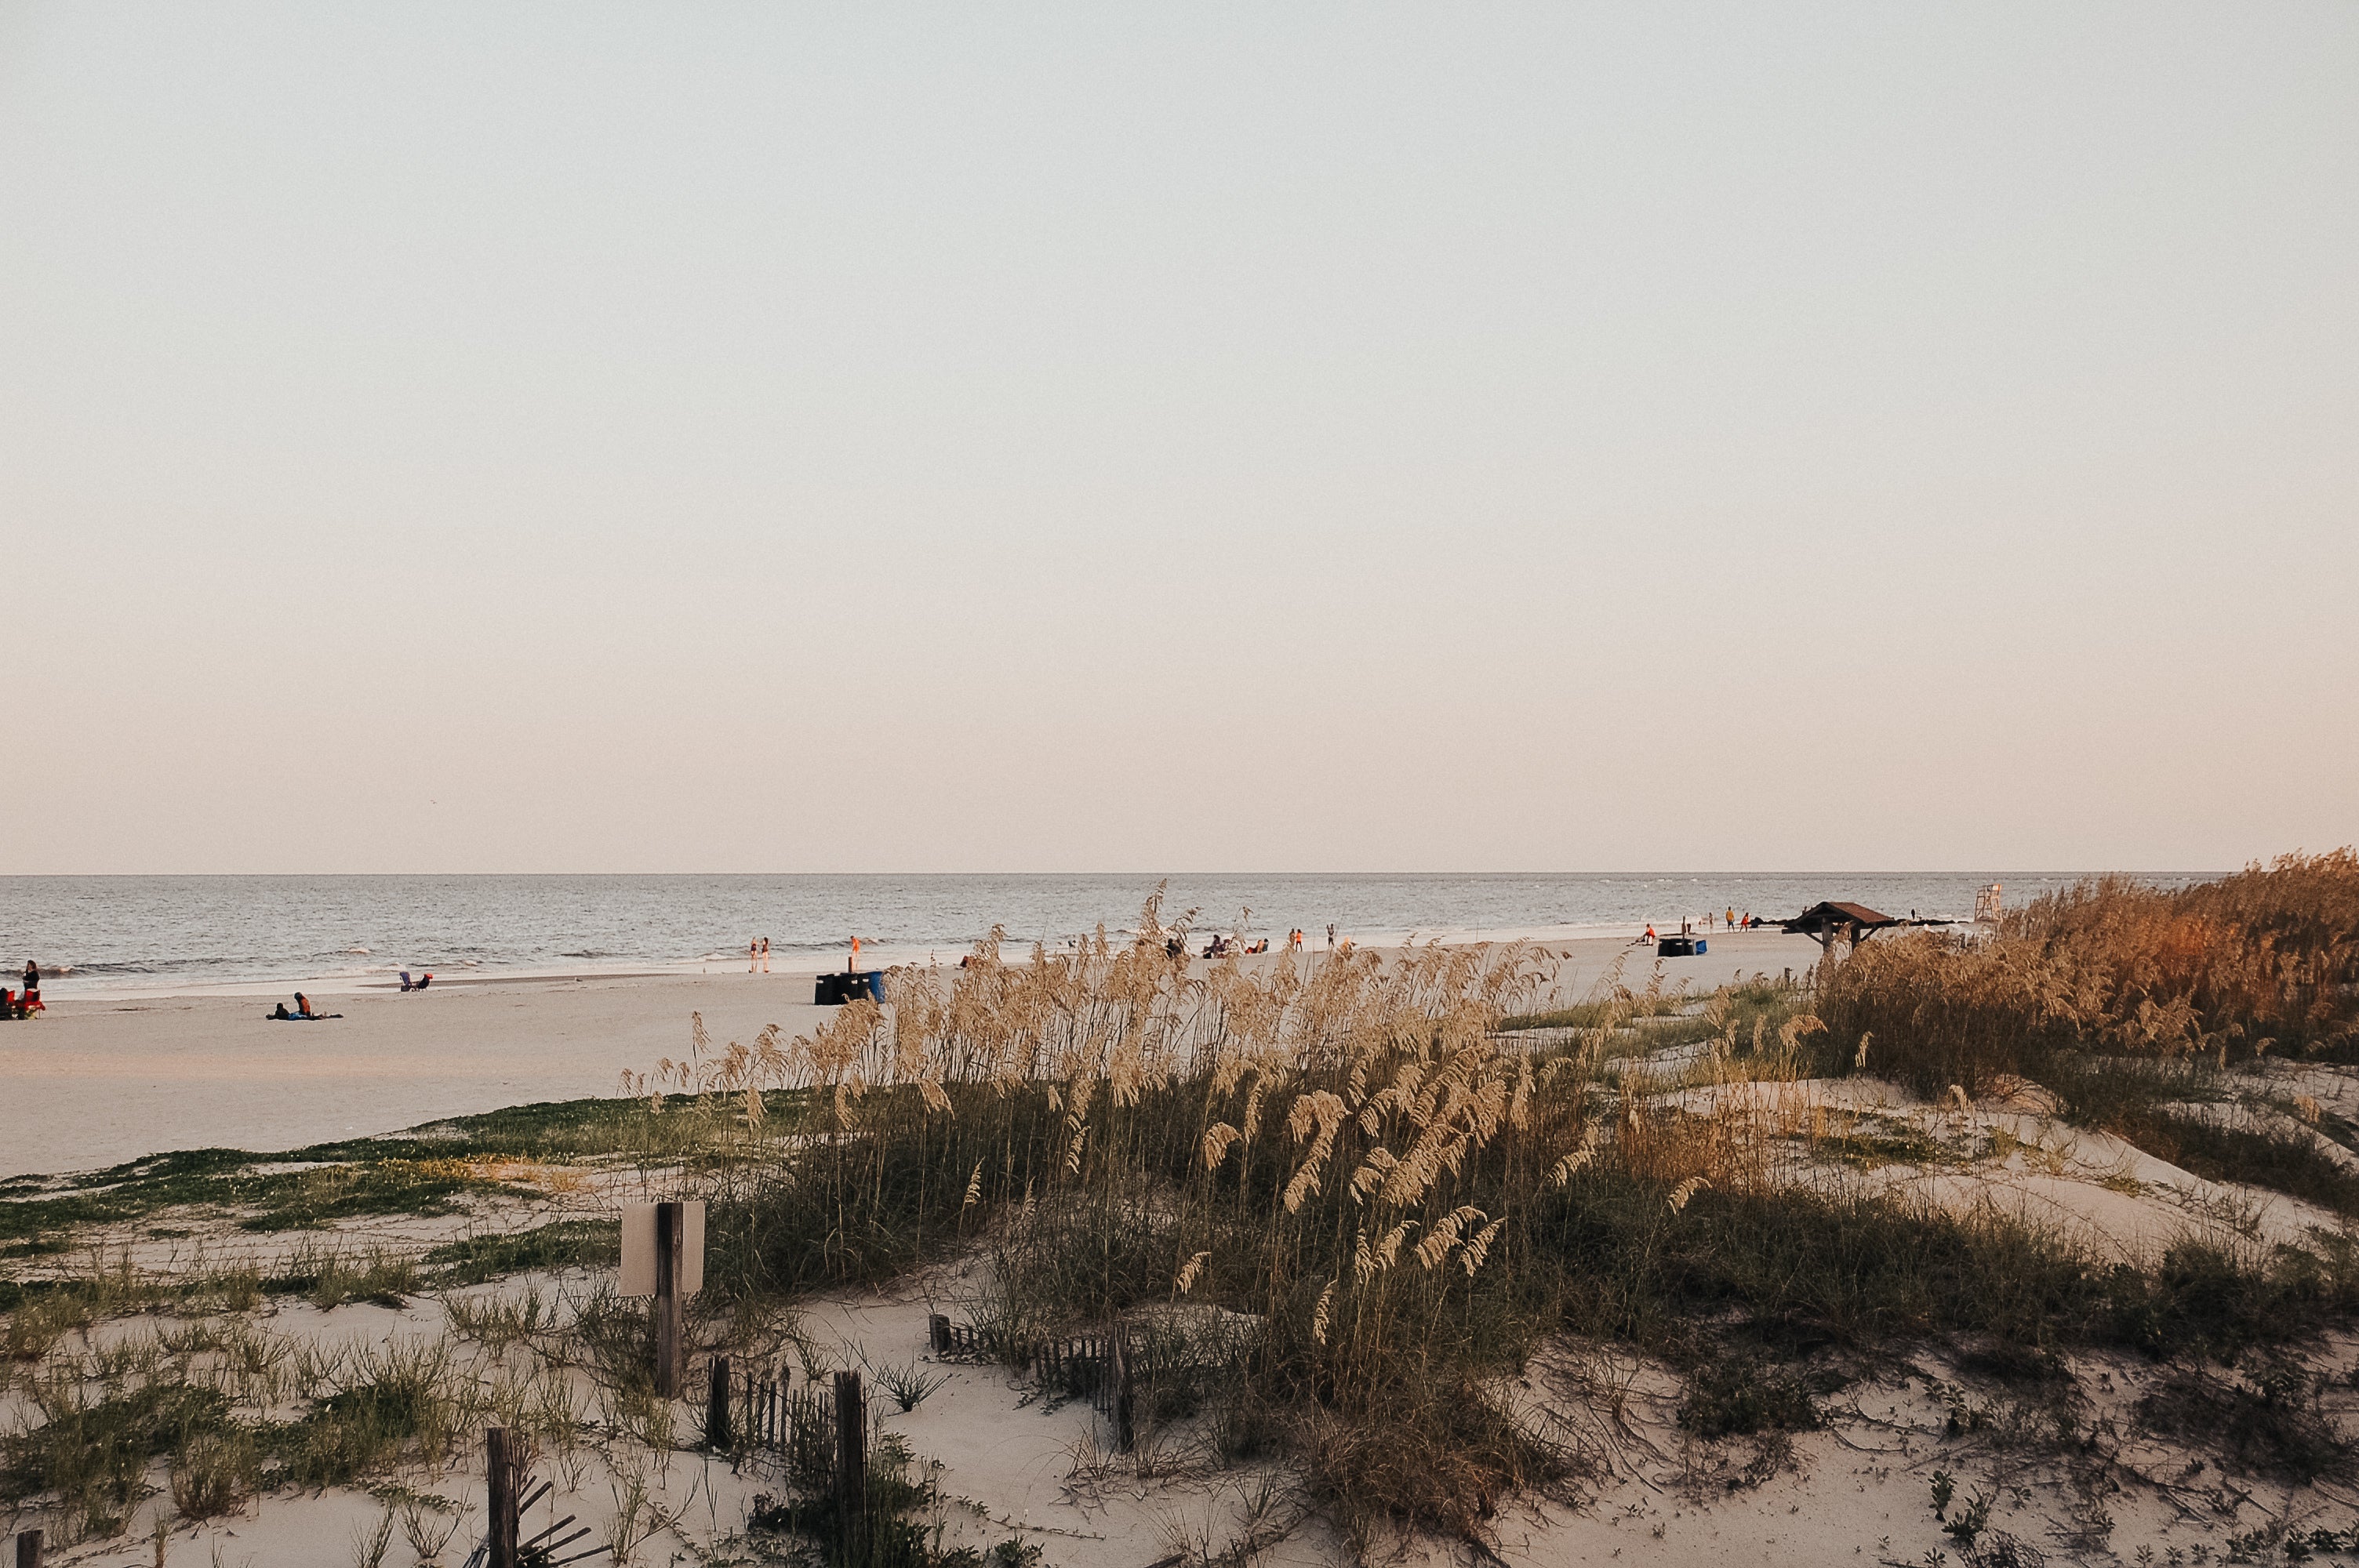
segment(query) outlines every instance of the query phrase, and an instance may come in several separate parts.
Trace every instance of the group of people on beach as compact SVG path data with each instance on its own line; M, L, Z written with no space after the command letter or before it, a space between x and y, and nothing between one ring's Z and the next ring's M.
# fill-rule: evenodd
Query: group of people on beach
M1681 930L1684 934L1691 925L1700 924L1709 930L1716 925L1725 929L1751 931L1770 923L1754 917L1748 910L1741 917L1732 905L1717 915L1708 910L1701 916L1682 920ZM1646 926L1642 935L1632 941L1633 946L1654 944L1660 939L1655 925L1650 922Z
M1272 949L1272 939L1266 937L1245 942L1217 934L1201 952L1204 958L1265 955ZM759 935L748 941L749 973L769 974L770 938ZM858 971L863 938L852 936L847 973ZM1183 937L1176 934L1166 940L1167 953L1176 958L1187 952ZM1303 929L1295 927L1288 932L1288 946L1294 951L1302 950L1307 937ZM1332 924L1326 928L1330 946L1335 946L1336 927ZM958 968L970 968L970 956L962 956Z
M40 994L41 975L37 961L28 958L21 973L21 991L0 986L0 1020L28 1019L46 1011Z

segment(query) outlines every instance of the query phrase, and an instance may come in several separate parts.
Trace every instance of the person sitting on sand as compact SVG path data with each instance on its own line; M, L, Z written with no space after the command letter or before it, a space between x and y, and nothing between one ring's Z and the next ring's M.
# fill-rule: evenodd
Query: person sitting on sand
M295 1016L301 1019L309 1020L316 1017L310 1000L304 993L298 991L295 995Z

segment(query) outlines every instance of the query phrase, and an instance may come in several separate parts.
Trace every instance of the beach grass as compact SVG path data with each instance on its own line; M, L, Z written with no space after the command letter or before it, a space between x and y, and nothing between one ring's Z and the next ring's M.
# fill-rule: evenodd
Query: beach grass
M2281 1373L2324 1334L2359 1325L2359 1241L2328 1224L2296 1243L2184 1236L2142 1263L1987 1205L1944 1205L1866 1181L1893 1168L1959 1170L2021 1150L2017 1134L1962 1132L1977 1096L2045 1086L2062 1124L2107 1132L2197 1175L2359 1215L2359 1184L2310 1130L2332 1119L2268 1091L2265 1058L2349 1055L2354 950L2332 924L2359 867L2348 855L2292 860L2168 895L2101 881L2044 903L1987 937L1880 936L1801 988L1756 979L1697 995L1616 974L1577 1008L1551 1007L1553 961L1524 946L1189 964L1150 901L1135 940L1006 960L995 937L957 971L901 970L806 1038L716 1046L703 1033L614 1100L557 1102L277 1155L203 1150L8 1189L13 1237L203 1208L254 1232L324 1230L361 1215L426 1214L540 1191L527 1166L602 1162L638 1172L642 1188L709 1203L705 1284L692 1324L710 1349L735 1349L810 1292L883 1283L951 1258L984 1264L961 1309L1006 1353L1077 1331L1202 1336L1167 1360L1196 1370L1146 1386L1145 1429L1196 1432L1218 1463L1279 1462L1354 1550L1389 1524L1488 1547L1512 1498L1565 1496L1602 1461L1577 1435L1534 1427L1507 1390L1549 1345L1605 1345L1655 1360L1684 1379L1680 1422L1699 1442L1752 1442L1756 1486L1840 1389L1933 1346L2019 1390L2021 1441L2065 1453L2078 1440L2070 1357L2133 1355L2163 1372L2139 1419L2249 1471L2313 1479L2347 1474L2351 1451L2310 1389ZM7 1344L39 1418L0 1439L0 1496L102 1534L125 1528L154 1462L188 1519L279 1487L344 1487L451 1461L461 1434L493 1415L557 1449L593 1440L616 1455L670 1448L687 1418L651 1390L648 1310L600 1278L618 1245L611 1220L546 1217L403 1252L319 1240L271 1272L154 1277L99 1252L79 1272L9 1286ZM241 1309L266 1292L301 1292L319 1309L440 1293L445 1333L326 1357L245 1330L179 1328L99 1356L86 1330L111 1313ZM828 1502L810 1487L768 1509L766 1523L829 1539ZM1843 1078L1891 1085L1899 1108L1873 1116L1813 1096ZM940 1376L889 1358L872 1368L882 1393L914 1410ZM875 1482L904 1514L928 1495L889 1451ZM886 1530L928 1563L941 1542ZM588 1379L589 1404L556 1389L560 1375ZM1961 1393L1962 1428L1992 1419Z

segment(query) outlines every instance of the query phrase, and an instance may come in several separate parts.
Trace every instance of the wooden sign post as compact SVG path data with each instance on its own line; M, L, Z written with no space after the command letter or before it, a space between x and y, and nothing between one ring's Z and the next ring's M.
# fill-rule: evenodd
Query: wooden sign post
M701 1201L628 1205L624 1215L621 1294L653 1297L654 1379L657 1395L668 1399L679 1397L684 1372L681 1314L683 1300L701 1290L703 1261L704 1206Z
M684 1235L679 1203L665 1203L657 1205L655 1247L655 1300L654 1319L655 1389L659 1398L677 1398L681 1379L680 1307Z

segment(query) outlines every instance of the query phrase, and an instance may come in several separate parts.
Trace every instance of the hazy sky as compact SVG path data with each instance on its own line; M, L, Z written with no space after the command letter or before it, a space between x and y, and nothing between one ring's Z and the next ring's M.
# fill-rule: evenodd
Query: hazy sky
M2014 5L1050 6L0 5L0 871L2212 867L2359 838L2359 6L2038 4Z

